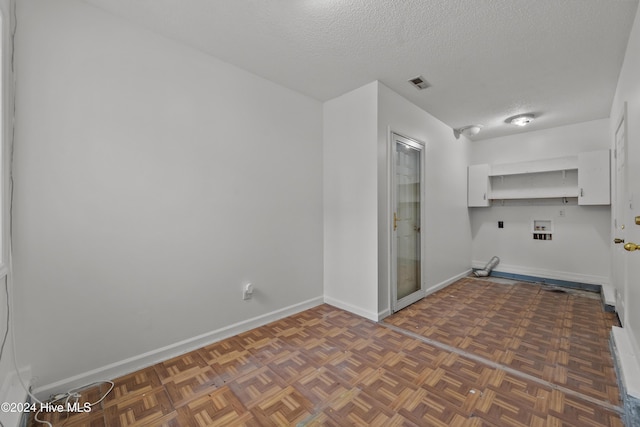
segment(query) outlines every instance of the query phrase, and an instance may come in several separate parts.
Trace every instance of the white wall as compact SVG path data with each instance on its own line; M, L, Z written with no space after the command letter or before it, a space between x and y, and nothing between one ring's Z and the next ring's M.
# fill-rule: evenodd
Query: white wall
M324 103L323 161L324 179L324 287L325 301L373 320L378 319L377 292L378 251L377 234L378 224L377 201L377 107L378 83L374 82Z
M0 0L0 12L2 16L2 24L1 28L2 40L0 47L2 53L0 66L2 70L2 79L0 83L2 95L0 134L3 139L0 152L0 185L3 190L2 195L4 196L0 204L0 234L2 238L2 244L0 262L0 342L6 338L0 360L0 402L17 402L24 401L26 397L26 392L20 384L16 375L13 360L13 353L12 334L7 321L7 314L8 306L7 293L14 294L8 274L9 192L10 143L12 135L13 97L11 58L12 45L11 40L12 17L11 10L11 2L7 0ZM0 412L0 420L5 426L16 425L21 414L6 412ZM11 313L12 318L16 313Z
M26 0L19 2L17 56L18 81L14 235L17 333L20 364L31 365L39 391L102 374L108 376L167 355L158 350L206 334L286 308L300 308L322 302L322 104L142 29L76 0ZM241 300L241 285L252 280L257 291L251 301Z
M378 309L382 316L388 313L390 306L390 270L388 254L390 231L388 170L389 166L388 149L390 131L425 143L425 195L426 199L424 225L422 231L425 243L423 250L425 263L424 286L428 292L444 286L469 271L471 237L466 199L467 190L466 171L469 159L469 141L463 136L458 141L454 138L452 129L382 84L379 84L378 95L378 214L379 294Z
M426 289L433 290L442 287L469 271L470 247L470 234L468 212L466 205L466 167L468 163L468 139L455 140L450 128L379 82L373 82L324 104L324 166L325 262L324 278L325 301L376 321L390 313L389 220L389 132L392 131L426 143L426 218L424 255L426 260L424 280Z
M584 206L555 204L551 205L527 204L523 201L522 206L500 205L494 202L494 206L487 208L470 208L470 214L473 239L472 250L472 260L474 267L482 267L494 254L501 259L498 271L597 284L608 283L610 274L609 248L610 244L610 206ZM471 164L497 164L575 155L581 152L610 148L609 119L602 119L583 123L474 142L471 151ZM531 224L532 219L553 219L554 232L552 241L537 241L532 239ZM498 229L498 221L504 221L504 229Z
M626 240L640 244L640 228L634 224L634 217L640 215L640 50L640 7L636 14L635 21L630 36L625 57L611 111L611 126L609 130L609 140L613 149L616 128L623 114L625 102L627 105L627 136L628 150L627 155L628 195L632 202L632 208L626 212ZM625 327L633 344L636 358L640 355L640 287L637 282L640 275L640 252L627 253L629 289L625 303L625 311L627 315L627 321Z
M486 163L506 163L575 155L580 152L608 149L610 145L609 119L596 120L509 136L476 141L471 144L471 160L473 164Z

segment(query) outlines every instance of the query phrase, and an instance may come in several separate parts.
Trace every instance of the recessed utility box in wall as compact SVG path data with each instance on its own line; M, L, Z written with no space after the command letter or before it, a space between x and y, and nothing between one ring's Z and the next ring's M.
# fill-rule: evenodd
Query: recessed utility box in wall
M553 220L532 220L532 232L534 240L552 240L553 228Z

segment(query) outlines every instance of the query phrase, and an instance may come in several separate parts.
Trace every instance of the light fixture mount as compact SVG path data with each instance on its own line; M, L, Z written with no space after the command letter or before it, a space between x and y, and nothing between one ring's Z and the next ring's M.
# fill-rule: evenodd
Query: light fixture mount
M525 126L532 122L534 120L535 116L534 114L530 113L526 113L524 114L520 114L510 117L506 119L506 122L516 126L521 126L519 127Z
M475 125L470 125L462 127L463 128L453 129L455 139L459 139L460 135L465 135L463 136L469 137L477 135L480 131L483 126L484 125L477 124L473 124Z

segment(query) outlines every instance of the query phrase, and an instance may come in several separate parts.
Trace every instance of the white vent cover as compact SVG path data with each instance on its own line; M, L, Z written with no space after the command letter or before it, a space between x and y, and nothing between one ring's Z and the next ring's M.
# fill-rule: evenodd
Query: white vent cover
M425 89L429 87L430 86L428 82L421 76L417 76L408 80L411 84L419 90Z

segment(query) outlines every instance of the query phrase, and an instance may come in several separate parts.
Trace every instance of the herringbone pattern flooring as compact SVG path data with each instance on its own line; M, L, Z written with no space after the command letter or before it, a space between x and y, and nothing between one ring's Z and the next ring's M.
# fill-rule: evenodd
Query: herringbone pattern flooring
M608 344L608 334L616 316L603 312L598 300L571 293L546 292L542 286L527 284L506 285L467 277L392 316L380 325L325 304L117 379L112 393L89 414L41 414L57 427L148 426L466 426L621 426L619 397ZM84 395L89 402L101 392L94 389Z

